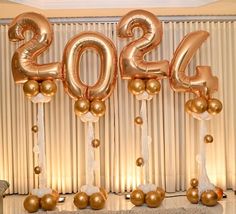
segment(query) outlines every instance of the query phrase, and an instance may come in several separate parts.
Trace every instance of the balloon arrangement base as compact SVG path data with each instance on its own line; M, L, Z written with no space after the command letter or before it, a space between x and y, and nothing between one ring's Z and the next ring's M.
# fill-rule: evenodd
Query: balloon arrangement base
M85 185L80 188L80 192L77 193L74 198L74 205L79 209L83 209L90 208L94 210L99 210L104 208L108 195L105 189L101 187L100 188L96 186L90 185Z
M130 197L131 203L135 205L136 206L141 206L145 204L149 207L151 208L155 208L160 206L165 197L165 191L161 188L153 184L141 184L131 193Z
M219 187L215 186L215 188L213 189L206 190L201 193L201 195L199 195L198 181L196 178L192 178L190 182L191 186L187 191L186 195L188 200L193 204L197 204L201 202L203 205L211 207L217 205L218 201L220 201L223 197L223 190Z
M24 208L30 213L36 212L40 209L44 210L45 211L51 211L55 209L58 201L59 199L59 193L56 191L49 188L44 188L40 189L33 189L31 193L26 197L23 203Z

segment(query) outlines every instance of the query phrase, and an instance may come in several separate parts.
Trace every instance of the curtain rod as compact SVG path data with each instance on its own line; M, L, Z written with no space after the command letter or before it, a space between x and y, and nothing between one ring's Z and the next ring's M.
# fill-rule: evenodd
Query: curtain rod
M159 20L164 21L162 22L167 22L171 21L175 22L194 21L236 21L236 15L231 15L213 16L209 15L207 16L157 16ZM119 21L121 17L120 16L116 16L110 17L111 16L107 16L105 17L74 17L52 18L48 18L51 23L56 23L54 24L61 23L76 23L80 22L84 23L97 22L99 23L104 22L117 22ZM8 24L13 19L7 18L5 19L0 19L0 24Z

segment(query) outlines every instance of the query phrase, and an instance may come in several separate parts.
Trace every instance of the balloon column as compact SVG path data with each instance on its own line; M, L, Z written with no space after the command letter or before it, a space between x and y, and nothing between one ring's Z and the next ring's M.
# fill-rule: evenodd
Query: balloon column
M25 94L32 102L37 104L38 108L37 125L32 126L32 132L38 134L38 140L33 150L38 159L38 165L34 169L35 174L39 175L39 188L31 190L32 195L30 195L25 199L24 204L25 209L29 212L36 212L41 207L45 210L51 210L55 208L59 196L56 191L49 188L47 188L46 165L44 130L44 108L43 104L49 102L58 89L54 81L60 78L61 64L57 62L56 63L42 64L37 64L37 57L48 49L53 39L52 27L45 17L39 14L31 12L32 13L24 13L14 18L10 24L8 33L10 41L17 42L25 39L24 33L28 30L32 32L33 34L32 38L17 48L12 59L12 70L15 83L23 83L23 90Z
M117 59L116 50L111 40L110 40L100 33L92 32L83 32L71 39L67 44L64 50L62 67L63 69L63 79L64 87L69 96L75 100L74 109L75 113L83 122L87 124L87 129L88 131L87 138L86 178L86 185L82 186L80 192L74 197L74 204L80 209L86 208L89 204L92 209L101 209L104 207L106 198L104 193L96 186L94 186L94 172L96 165L94 158L94 150L100 146L100 142L98 139L94 139L94 132L93 123L98 122L99 118L105 114L106 108L104 101L110 96L114 89L117 77ZM87 49L92 49L97 52L101 60L100 74L96 83L92 86L83 83L79 76L80 72L79 67L81 56Z
M132 94L136 96L136 99L141 100L142 104L141 105L140 116L135 118L135 122L137 125L141 125L142 131L141 143L142 157L139 157L136 161L136 165L145 169L145 175L144 184L140 185L137 189L132 192L131 197L131 202L135 205L139 206L146 202L149 207L155 207L159 206L164 197L159 196L162 195L155 189L157 188L154 184L150 184L148 164L149 160L149 151L148 144L152 141L148 135L148 126L146 105L152 98L160 92L161 87L160 80L167 77L169 62L165 60L157 62L144 61L144 55L155 48L160 44L162 37L162 26L160 21L150 12L142 10L134 10L122 17L118 24L117 28L118 36L122 38L130 38L134 37L134 28L140 28L143 32L142 36L128 44L122 51L120 55L120 70L122 79L129 79L128 89ZM147 194L145 200L143 194Z
M191 181L191 188L187 192L187 198L192 203L198 203L199 199L204 204L208 206L214 206L217 202L217 195L214 191L215 187L210 181L207 174L206 165L206 160L205 147L206 143L213 143L213 137L207 133L206 121L212 119L212 116L218 114L222 109L222 103L218 99L212 98L212 94L218 90L218 78L212 75L211 67L207 66L197 66L195 75L190 77L185 74L186 67L197 50L208 37L209 33L205 31L197 31L187 34L177 48L174 54L170 67L170 84L173 90L179 92L190 92L195 94L196 98L187 101L185 105L185 111L188 113L200 122L200 128L199 141L200 139L199 153L197 157L197 161L199 166L199 183Z

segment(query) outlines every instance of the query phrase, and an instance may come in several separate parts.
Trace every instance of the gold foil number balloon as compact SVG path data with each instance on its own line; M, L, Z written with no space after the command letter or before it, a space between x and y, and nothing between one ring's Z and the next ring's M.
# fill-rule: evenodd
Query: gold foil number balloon
M190 92L194 93L199 96L203 96L205 97L209 95L218 90L218 78L212 75L211 67L207 66L196 66L196 74L193 76L189 76L184 73L191 59L202 44L208 37L209 33L205 31L197 31L187 34L177 48L174 54L170 67L170 83L173 90L180 92Z
M53 33L52 28L50 24L47 19L43 15L32 12L27 12L29 13L24 13L18 16L10 23L8 33L10 41L16 42L21 41L25 39L24 35L25 31L29 30L33 32L33 37L18 48L15 52L12 59L12 70L15 83L23 83L30 79L38 80L55 79L60 79L61 64L57 62L56 63L42 64L37 64L37 57L47 50L51 43L53 39Z
M122 51L120 55L120 65L121 75L122 79L141 78L139 79L146 78L150 79L151 78L158 79L166 77L168 69L169 64L167 60L156 62L150 62L144 60L144 55L155 48L160 44L162 37L162 27L161 22L157 19L155 15L147 11L143 10L133 10L122 17L118 24L117 28L118 36L122 38L129 38L134 36L133 30L137 27L142 29L143 33L141 37L134 41L128 44Z

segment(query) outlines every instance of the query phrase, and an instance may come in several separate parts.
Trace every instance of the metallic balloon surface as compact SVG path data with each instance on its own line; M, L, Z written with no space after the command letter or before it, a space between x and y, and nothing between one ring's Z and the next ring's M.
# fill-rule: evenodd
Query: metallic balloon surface
M105 205L105 199L104 195L100 192L96 192L98 193L94 193L90 196L89 203L91 208L97 210L102 209Z
M133 79L129 81L128 85L128 89L130 92L131 93L134 95L142 94L145 90L145 82L141 79Z
M149 79L148 81L147 79L146 86L146 90L148 94L153 95L157 94L159 93L161 89L161 85L159 81L156 79Z
M12 59L12 70L15 83L23 83L30 79L38 80L55 79L60 79L61 64L57 62L56 63L42 64L38 64L37 61L38 56L40 55L48 49L53 39L53 32L51 24L48 22L47 18L40 14L32 12L27 12L17 16L17 17L13 19L9 26L8 34L10 41L17 42L21 41L25 39L24 33L28 30L32 31L33 35L31 39L20 46L15 52Z
M58 191L54 190L52 190L52 193L51 193L55 200L58 202L58 201L60 197L60 193L59 195Z
M54 81L50 80L46 80L42 82L40 86L40 92L45 96L46 96L50 97L55 95L57 91L57 86Z
M172 59L170 67L170 83L173 90L183 92L191 92L196 94L200 97L201 96L207 97L213 93L218 90L218 78L212 75L211 67L207 66L196 66L196 73L194 76L190 76L186 75L185 71L191 59L202 44L208 37L209 33L205 31L196 31L186 35L181 42L177 48Z
M39 85L37 81L33 80L29 80L25 82L23 86L23 90L25 95L28 97L32 97L36 96L39 92Z
M199 183L198 180L199 179L194 178L192 180L191 178L190 185L193 187L197 187Z
M136 40L133 41L123 48L119 58L121 75L122 79L141 78L157 78L159 79L167 77L169 62L165 60L157 62L144 61L144 55L155 48L160 44L162 37L162 26L161 22L157 19L155 15L147 11L143 10L133 10L122 17L117 26L118 36L122 38L127 38L134 37L134 28L141 28L143 32L142 36Z
M38 126L37 125L33 125L31 129L33 131L31 132L37 133L38 131Z
M187 191L186 195L188 200L192 203L195 204L197 204L199 201L198 188L192 187L190 187Z
M156 207L160 206L161 202L162 202L162 198L160 193L156 191L151 191L147 193L145 199L145 201L148 207L152 208L156 208Z
M26 197L23 203L23 205L25 209L26 210L30 213L37 212L40 206L40 200L37 196L33 195L30 195Z
M101 187L99 189L101 193L102 193L106 200L108 198L108 194L105 188Z
M220 201L223 197L223 193L224 195L223 190L222 188L216 186L214 190L216 192L217 196L217 200Z
M116 49L114 45L111 40L105 37L104 35L97 32L92 32L88 31L79 34L72 38L67 44L64 50L63 57L62 68L63 66L63 79L64 87L67 92L72 98L77 99L80 97L85 97L91 101L91 100L95 99L104 100L110 96L114 89L117 77L117 58ZM82 54L88 49L92 49L96 51L100 58L101 63L100 70L100 74L96 83L92 86L88 85L81 80L79 67L81 59Z
M34 168L34 173L36 174L40 174L42 170L41 167L37 166L35 167Z
M211 134L210 136L209 134L204 137L204 142L207 143L212 143L213 142L213 138Z
M93 148L98 148L100 145L100 140L98 139L93 139L91 143Z
M208 106L207 100L203 97L198 97L194 99L193 99L191 103L191 108L192 112L194 112L198 114L200 114L206 111Z
M144 159L141 157L140 157L136 159L136 164L139 168L140 167L144 165Z
M76 194L74 198L74 205L79 209L84 209L88 206L89 202L89 198L87 194L84 192L80 192Z
M87 113L89 111L90 107L90 101L86 98L82 97L77 100L76 101L74 105L74 110L76 114L76 115L81 116L83 114Z
M217 203L218 197L217 193L213 190L208 190L204 192L201 195L201 200L202 204L206 205L207 206L215 206Z
M159 187L157 187L156 191L160 193L162 201L163 199L164 201L165 195L165 190Z
M223 106L220 100L213 98L214 99L209 99L208 102L208 107L207 111L212 115L216 115L216 114L220 113L223 107Z
M135 124L140 125L144 124L143 123L143 121L142 117L138 116L134 118L136 119L134 120Z
M194 100L191 99L189 100L185 103L185 112L189 113L190 115L192 112L192 101Z
M105 102L100 100L95 99L95 101L94 99L91 103L90 110L93 115L99 117L103 116L105 114L106 108Z
M140 206L144 203L145 199L145 196L142 190L137 189L133 191L130 196L131 203L135 205L136 206Z
M57 202L55 198L52 194L46 194L41 198L40 202L41 208L46 211L49 211L54 210L57 204Z

